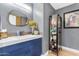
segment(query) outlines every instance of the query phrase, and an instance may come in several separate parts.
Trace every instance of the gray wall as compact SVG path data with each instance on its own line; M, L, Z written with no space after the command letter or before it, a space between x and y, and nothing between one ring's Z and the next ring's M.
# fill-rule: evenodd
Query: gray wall
M43 4L41 3L34 3L33 6L33 20L35 20L37 22L39 30L41 33L42 35L43 31L43 22L44 14L43 16L44 13L43 8Z
M17 10L18 12L22 12L23 17L24 16L28 16L31 17L33 15L31 14L27 14L25 11L21 10L21 7L20 9L16 6L17 7L6 4L0 4L0 13L2 24L2 29L7 29L9 33L10 32L15 32L16 33L18 31L23 31L28 32L32 29L29 28L29 26L16 27L16 26L10 24L8 20L9 20L8 17L9 14L11 10Z
M62 44L63 46L75 49L78 49L79 51L79 28L74 28L66 29L62 28ZM70 11L79 9L79 4L74 4L63 8L56 11L56 14L61 14L59 15L63 18L61 19L64 20L63 17L63 13L68 12ZM62 22L62 24L63 24L63 23Z
M44 49L43 53L47 52L49 49L49 16L54 14L55 10L54 9L49 3L45 3L44 6L44 34L43 47L43 51Z

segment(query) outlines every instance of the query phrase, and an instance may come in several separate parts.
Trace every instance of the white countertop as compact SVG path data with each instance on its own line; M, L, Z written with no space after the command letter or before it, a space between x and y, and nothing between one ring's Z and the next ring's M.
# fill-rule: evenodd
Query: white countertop
M0 40L0 48L3 47L15 44L23 42L28 41L39 38L42 38L42 35L25 35L23 36L16 36L10 37L3 39Z

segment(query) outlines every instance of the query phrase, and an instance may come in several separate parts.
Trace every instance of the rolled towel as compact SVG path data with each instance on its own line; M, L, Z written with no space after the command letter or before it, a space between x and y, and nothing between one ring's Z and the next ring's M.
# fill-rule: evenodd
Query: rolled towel
M2 29L1 32L7 32L7 29Z

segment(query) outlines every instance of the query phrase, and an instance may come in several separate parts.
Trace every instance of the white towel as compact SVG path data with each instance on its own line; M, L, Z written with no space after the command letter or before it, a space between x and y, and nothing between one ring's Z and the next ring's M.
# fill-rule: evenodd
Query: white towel
M1 29L1 32L7 32L7 29Z

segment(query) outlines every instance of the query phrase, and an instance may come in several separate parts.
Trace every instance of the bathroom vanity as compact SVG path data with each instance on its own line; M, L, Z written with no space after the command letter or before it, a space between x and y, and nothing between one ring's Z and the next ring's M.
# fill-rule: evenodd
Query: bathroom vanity
M10 37L3 39L0 40L0 56L40 56L42 52L42 36L40 35L26 35L22 36L16 36Z

